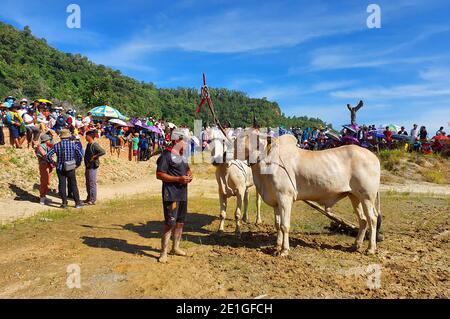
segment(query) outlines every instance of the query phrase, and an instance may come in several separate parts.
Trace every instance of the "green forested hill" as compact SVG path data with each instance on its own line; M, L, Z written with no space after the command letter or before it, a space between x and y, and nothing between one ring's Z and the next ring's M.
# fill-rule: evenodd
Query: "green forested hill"
M157 88L151 83L143 83L121 74L121 72L104 66L95 64L79 54L63 53L49 46L44 39L36 39L27 26L22 32L9 25L0 22L0 96L13 95L19 98L26 97L30 99L39 98L46 98L61 104L83 110L106 104L114 106L128 116L151 115L165 118L178 123L192 124L195 110L200 100L198 88L183 88L171 89ZM276 102L248 97L245 93L223 89L211 89L212 98L220 120L228 119L235 126L251 125L254 111L260 124L266 126L302 126L323 125L322 120L303 117L285 117ZM200 114L204 121L211 121L205 106Z

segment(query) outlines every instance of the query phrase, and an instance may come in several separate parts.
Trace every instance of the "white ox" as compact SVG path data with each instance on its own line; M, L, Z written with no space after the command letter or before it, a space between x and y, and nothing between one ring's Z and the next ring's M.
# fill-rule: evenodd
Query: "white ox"
M227 203L227 199L234 196L236 197L236 205L235 216L236 228L235 232L239 237L241 232L241 211L243 208L243 216L242 221L249 222L248 212L249 190L254 185L252 171L247 162L240 160L232 160L233 152L227 154L227 146L226 139L222 132L216 128L212 128L209 132L210 143L208 147L211 153L211 163L217 168L215 173L218 186L219 199L220 203L220 219L219 232L223 232L226 217ZM256 207L257 211L256 220L256 224L262 224L260 207L261 205L261 196L256 192ZM228 131L229 138L232 138L232 132Z
M328 210L341 199L349 197L359 221L359 231L354 245L354 249L360 250L368 227L370 232L368 254L374 254L376 250L376 231L379 208L380 163L377 157L371 152L361 147L352 145L321 151L311 151L299 149L296 145L296 138L290 135L284 135L276 139L268 146L266 136L255 130L251 129L236 139L235 143L234 158L246 159L250 161L255 185L264 202L274 208L277 237L277 251L282 256L288 255L289 249L289 234L292 205L294 201L303 200L311 200L323 205ZM374 206L378 200L378 211Z

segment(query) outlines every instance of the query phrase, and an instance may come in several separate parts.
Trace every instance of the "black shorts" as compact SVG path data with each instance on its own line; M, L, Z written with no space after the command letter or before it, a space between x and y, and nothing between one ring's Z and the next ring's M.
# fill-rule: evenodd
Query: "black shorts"
M187 201L164 201L163 204L165 223L166 225L171 226L175 225L175 223L184 223L187 212Z

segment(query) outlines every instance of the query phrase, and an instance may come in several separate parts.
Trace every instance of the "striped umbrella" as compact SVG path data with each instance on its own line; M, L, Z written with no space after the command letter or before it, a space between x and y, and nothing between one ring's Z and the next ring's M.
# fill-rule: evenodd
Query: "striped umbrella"
M94 108L89 111L92 115L92 116L97 117L115 118L119 119L124 120L127 118L125 116L121 114L118 110L112 107L108 106L99 106Z

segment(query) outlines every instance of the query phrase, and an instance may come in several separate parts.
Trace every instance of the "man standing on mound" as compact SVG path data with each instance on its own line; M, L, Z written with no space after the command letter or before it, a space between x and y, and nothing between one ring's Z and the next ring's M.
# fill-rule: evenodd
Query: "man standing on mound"
M187 148L187 144L184 139L186 137L184 130L175 129L171 135L172 145L165 150L160 156L157 161L157 178L163 182L162 189L162 197L165 222L161 242L162 247L159 262L166 263L167 259L168 247L171 235L173 236L173 248L171 253L180 256L184 256L187 254L179 248L185 219L187 212L187 186L193 179L192 173L187 162L187 157L183 156Z

